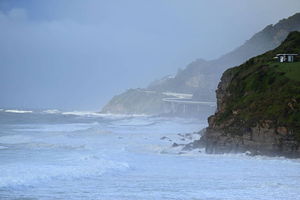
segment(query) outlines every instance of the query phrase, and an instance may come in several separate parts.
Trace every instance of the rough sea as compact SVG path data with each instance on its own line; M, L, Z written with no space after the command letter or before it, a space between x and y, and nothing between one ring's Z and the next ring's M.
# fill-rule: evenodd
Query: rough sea
M187 143L200 137L196 132L207 126L206 120L143 116L111 115L84 112L62 112L57 110L37 111L5 110L0 108L0 200L295 200L300 199L300 160L295 160L278 157L273 158L261 156L252 157L241 154L211 155L205 154L201 148L188 152L182 151L181 146L171 147L174 142L180 144Z

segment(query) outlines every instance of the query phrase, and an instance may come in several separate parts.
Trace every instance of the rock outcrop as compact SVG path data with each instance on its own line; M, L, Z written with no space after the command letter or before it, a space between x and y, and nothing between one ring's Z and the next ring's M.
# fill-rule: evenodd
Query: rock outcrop
M297 62L291 63L280 63L273 58L279 53L300 53L300 32L291 32L287 38L278 48L256 57L252 58L245 63L237 67L232 68L225 71L218 86L217 92L217 112L208 118L209 125L200 140L193 143L195 147L205 147L207 153L251 152L254 156L255 154L275 156L300 157L300 56L295 57Z

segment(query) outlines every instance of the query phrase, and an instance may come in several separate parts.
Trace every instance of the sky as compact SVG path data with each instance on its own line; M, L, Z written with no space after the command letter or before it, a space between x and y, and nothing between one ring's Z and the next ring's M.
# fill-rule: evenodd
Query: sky
M191 62L199 58L209 60L217 58L241 45L254 34L270 24L277 23L280 19L288 17L300 11L300 4L299 0L192 0L40 0L0 0L0 108L81 110L98 111L108 102L111 97L130 88L144 87L154 80L169 75L176 74L179 68L183 68Z

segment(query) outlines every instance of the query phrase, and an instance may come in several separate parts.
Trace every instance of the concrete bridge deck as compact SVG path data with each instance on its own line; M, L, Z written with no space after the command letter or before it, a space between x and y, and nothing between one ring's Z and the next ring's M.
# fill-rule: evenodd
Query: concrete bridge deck
M166 92L162 94L165 94L171 96L175 96L161 99L165 102L175 103L182 104L193 104L204 105L213 106L211 107L216 106L216 102L202 101L196 101L192 99L193 95L192 94L176 93Z
M187 99L171 98L164 98L163 101L172 103L187 104L197 104L201 105L216 106L216 102L196 101L191 100Z

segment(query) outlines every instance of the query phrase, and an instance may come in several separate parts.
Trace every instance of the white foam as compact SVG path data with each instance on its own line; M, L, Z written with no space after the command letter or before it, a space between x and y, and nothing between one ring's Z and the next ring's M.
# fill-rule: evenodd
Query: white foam
M141 117L148 116L150 115L142 114L122 114L106 113L101 113L90 111L69 111L67 112L62 112L63 115L74 115L92 117L97 117L114 118L118 118L135 117Z
M31 142L33 138L29 136L19 135L7 135L9 136L4 136L0 137L0 143L5 144L18 144Z
M82 130L86 130L95 127L96 127L100 124L98 122L94 122L92 123L79 123L61 124L34 124L18 125L13 128L14 131L21 132L72 132Z
M28 186L35 185L52 180L70 180L89 177L97 176L101 175L109 170L119 170L123 171L129 168L129 164L122 162L117 162L100 158L96 156L92 155L83 155L75 159L70 157L69 160L58 161L58 162L63 162L63 164L47 164L47 162L43 163L23 163L25 162L10 164L2 164L0 167L0 187Z
M107 113L97 113L100 115L104 117L148 117L152 115L144 114L123 114Z
M43 113L52 114L57 114L62 112L56 109L52 109L54 110L47 110L43 111Z
M5 112L12 113L22 113L20 114L25 113L33 113L33 111L23 110L14 110L10 109L12 110L5 110Z
M86 116L100 116L102 115L96 112L84 111L70 111L68 112L62 112L63 115L71 115Z
M0 145L0 150L3 149L7 149L9 147L1 146Z

